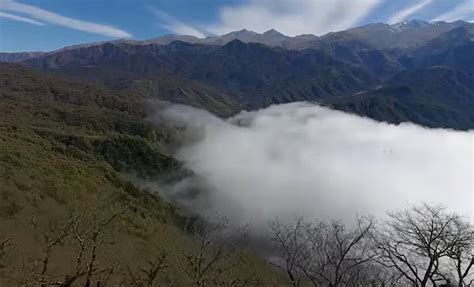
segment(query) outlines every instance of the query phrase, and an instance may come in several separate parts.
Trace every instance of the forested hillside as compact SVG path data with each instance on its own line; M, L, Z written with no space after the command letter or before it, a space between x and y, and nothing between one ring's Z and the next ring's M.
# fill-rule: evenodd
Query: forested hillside
M82 84L43 74L18 65L2 64L0 68L0 206L0 241L2 245L0 252L0 285L11 286L22 284L37 286L84 284L89 280L92 284L129 286L188 285L200 279L200 284L240 282L252 280L267 282L278 279L254 256L240 249L218 243L219 234L225 226L221 223L207 227L150 191L139 188L129 176L151 179L180 169L180 163L165 153L162 147L170 131L158 129L145 120L146 114L143 99L98 86ZM202 275L193 273L194 252L203 252L203 264L208 264L212 258L217 258ZM214 237L204 248L198 246L204 235ZM225 272L216 272L220 268L230 268Z

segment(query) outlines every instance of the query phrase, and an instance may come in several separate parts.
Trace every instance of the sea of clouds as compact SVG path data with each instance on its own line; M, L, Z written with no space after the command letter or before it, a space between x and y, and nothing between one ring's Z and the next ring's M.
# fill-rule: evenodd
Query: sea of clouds
M202 215L212 212L218 213L238 224L248 222L257 226L264 224L276 217L286 219L301 215L323 219L349 220L357 215L370 214L381 217L388 211L404 208L419 203L443 204L451 210L474 218L473 185L473 173L474 133L439 129L428 129L412 124L392 125L307 103L290 103L250 112L245 112L226 120L218 118L204 111L181 105L170 105L160 112L160 117L180 128L186 136L176 150L176 156L195 174L163 189L167 194L179 199L183 205ZM183 196L187 191L199 189L190 196Z

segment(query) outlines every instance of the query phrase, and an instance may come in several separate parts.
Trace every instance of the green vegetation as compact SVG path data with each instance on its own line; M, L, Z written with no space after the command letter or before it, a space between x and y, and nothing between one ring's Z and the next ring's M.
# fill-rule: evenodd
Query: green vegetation
M157 286L162 284L176 286L195 284L201 286L233 282L238 286L250 282L266 282L279 279L251 253L225 245L218 247L208 244L200 254L214 259L215 251L221 248L240 259L232 263L225 276L218 270L232 262L220 256L198 279L181 262L199 250L195 232L186 232L184 228L190 220L180 215L177 207L162 200L157 194L137 187L129 180L128 175L149 178L155 178L180 168L180 164L164 152L163 145L167 140L168 131L157 129L147 121L142 98L112 91L102 87L77 83L50 76L16 65L0 64L0 285L11 286L19 285L102 286Z

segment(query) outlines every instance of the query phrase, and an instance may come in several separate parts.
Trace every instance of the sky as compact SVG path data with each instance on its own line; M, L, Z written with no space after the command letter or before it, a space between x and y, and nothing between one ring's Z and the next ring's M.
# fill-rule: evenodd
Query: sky
M126 38L137 39L148 39L167 34L187 34L201 37L224 34L236 30L246 29L261 33L273 28L287 35L311 34L320 35L374 22L394 23L414 19L420 19L428 21L452 21L457 20L474 21L474 0L0 0L0 51L5 52L32 51L49 51L75 44Z

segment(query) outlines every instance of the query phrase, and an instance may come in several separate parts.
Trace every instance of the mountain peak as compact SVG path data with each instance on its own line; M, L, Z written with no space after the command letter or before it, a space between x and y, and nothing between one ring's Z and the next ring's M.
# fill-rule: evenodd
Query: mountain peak
M262 35L271 36L282 36L284 37L285 35L274 29L271 29L267 31L262 34Z
M408 29L419 29L427 27L431 25L431 24L425 21L416 19L414 20L400 22L389 26L398 31L402 31Z
M245 29L241 29L243 30L234 31L227 34L225 35L258 35L258 33ZM224 34L223 36L225 36Z
M430 23L426 21L418 19L415 19L408 22L415 25L420 25L425 26L430 25Z

